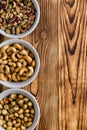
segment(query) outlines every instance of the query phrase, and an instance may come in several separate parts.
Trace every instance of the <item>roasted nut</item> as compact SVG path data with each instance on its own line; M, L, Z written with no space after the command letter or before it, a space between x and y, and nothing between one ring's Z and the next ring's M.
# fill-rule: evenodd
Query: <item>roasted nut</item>
M29 65L32 61L32 58L29 56L23 56L23 60L24 58L28 63Z
M34 59L31 64L32 67L35 67L36 65L36 63Z
M19 100L18 104L21 106L23 106L23 102L25 102L21 99L22 100Z
M6 103L6 105L4 105L4 109L7 110L9 109L9 107Z
M15 93L12 94L0 101L0 109L1 107L0 112L1 110L0 115L0 126L1 126L7 130L25 130L31 126L32 125L35 113L34 106L33 108L33 103L29 100L30 99L21 94L13 94ZM4 103L8 102L7 103L7 104ZM11 101L9 102L6 101Z
M2 73L0 73L0 80L7 81L7 76Z
M17 72L21 69L22 65L20 62L17 62L17 67L15 68L15 72Z
M33 103L29 101L28 104L29 107L32 107L33 104L31 104Z
M13 53L11 56L13 62L17 62L18 60L16 57L16 53Z
M19 61L23 67L27 66L27 62L23 59L20 59Z
M16 67L16 63L10 61L8 64L10 66L14 68Z
M24 97L24 96L20 94L19 96L18 94L18 98L21 99Z
M2 115L7 115L8 111L7 113L7 110L3 109L2 111Z
M25 50L23 50L19 53L22 55L28 55L28 52Z
M17 95L15 94L11 94L10 97L12 99L16 99Z
M32 124L32 122L28 122L27 125L27 127L30 127Z
M3 107L1 103L0 105L0 109L3 109Z
M23 126L21 126L21 130L25 130L27 129Z
M0 57L1 58L0 61L0 75L1 75L0 79L4 81L12 81L16 82L20 81L24 81L29 80L27 79L33 75L36 64L35 58L33 54L26 48L22 45L18 43L15 43L11 45L5 47L5 46L0 49L1 50ZM3 52L4 50L5 52L5 53Z
M5 124L2 125L3 128L7 128L7 125Z
M2 58L4 60L8 59L7 58L7 53L6 54L5 52L1 54L3 55Z
M28 69L26 68L21 68L19 72L19 75L23 75L23 73L28 71Z
M22 46L20 44L16 43L13 45L16 49L21 50L22 48Z
M4 64L4 65L8 63L8 62L9 61L0 59L0 64Z
M20 80L21 78L21 81L25 81L28 80L28 77L21 76Z
M7 127L7 130L12 130L12 127Z
M13 73L12 75L12 79L13 81L17 81L16 73Z
M29 66L28 69L29 71L24 75L27 77L31 77L33 75L34 71L33 67Z
M7 49L7 53L10 52L16 52L16 49L14 47L10 47Z
M22 114L23 113L23 109L21 108L18 112L18 114Z

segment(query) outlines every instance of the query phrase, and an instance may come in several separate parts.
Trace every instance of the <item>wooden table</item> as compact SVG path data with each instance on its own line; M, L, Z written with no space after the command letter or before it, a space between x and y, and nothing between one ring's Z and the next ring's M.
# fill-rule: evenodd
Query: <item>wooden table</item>
M37 50L40 56L41 64L41 66L39 74L37 78L28 86L24 88L26 90L31 92L37 99L40 105L41 111L41 115L40 122L36 130L87 130L87 0L38 0L40 5L41 11L41 18L38 26L34 32L30 35L24 38L23 39L30 42ZM5 40L8 39L1 36L0 37L0 42ZM0 86L0 91L4 91L6 88L2 86Z

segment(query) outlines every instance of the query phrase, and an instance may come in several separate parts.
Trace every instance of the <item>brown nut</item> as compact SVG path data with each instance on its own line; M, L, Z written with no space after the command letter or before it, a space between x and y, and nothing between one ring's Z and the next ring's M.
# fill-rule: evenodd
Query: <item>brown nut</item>
M20 59L19 62L21 63L23 67L27 66L27 62L23 59Z
M6 51L9 47L9 45L5 45L7 46L2 47L0 50L1 53L5 53Z
M2 53L2 58L0 59L6 60L7 58L7 53L3 52L5 53Z
M24 58L28 63L29 65L32 61L32 58L29 56L23 56L23 60Z
M28 80L28 77L22 76L20 78L21 81L25 81Z
M19 53L22 55L28 55L28 52L25 50L23 50Z
M36 65L36 61L34 59L31 64L32 67L35 67Z
M22 46L20 44L16 43L13 45L16 49L21 50L22 50Z
M33 67L31 66L29 66L28 69L29 71L24 75L27 77L31 77L33 75L34 71Z
M19 75L23 75L23 73L28 71L28 69L26 68L21 68L19 72Z
M10 69L9 66L5 65L4 68L5 68L5 72L4 72L6 75L10 73Z
M16 73L12 73L12 79L13 81L17 81Z
M13 53L11 56L13 62L17 62L18 60L16 57L16 53Z
M7 81L8 77L7 79L7 76L2 73L0 73L0 80L5 81Z
M16 63L12 62L9 62L8 65L14 68L16 67Z
M4 64L4 65L8 63L8 62L9 61L0 59L0 64Z
M17 50L13 47L10 46L7 50L7 54L9 52L16 52Z
M15 68L15 72L17 72L22 68L22 64L19 62L17 62L17 68Z

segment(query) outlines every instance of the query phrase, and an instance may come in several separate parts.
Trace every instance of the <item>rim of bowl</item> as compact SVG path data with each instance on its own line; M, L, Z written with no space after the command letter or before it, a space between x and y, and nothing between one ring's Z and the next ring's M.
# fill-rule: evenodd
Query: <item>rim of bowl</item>
M22 94L26 97L30 98L30 99L33 103L35 111L35 115L33 123L31 127L27 128L27 130L34 130L38 123L40 119L40 108L38 103L36 99L31 93L26 91L27 90L17 89L9 89L7 90L6 90L0 94L0 100L1 100L9 95L13 93L18 94ZM6 130L1 126L0 126L0 130Z
M7 37L12 38L22 38L30 34L34 31L38 24L40 19L40 7L37 0L31 0L33 3L36 10L36 18L33 25L32 24L31 28L24 33L21 33L17 35L9 34L4 31L0 29L0 34L1 34Z
M0 80L0 84L1 84L9 88L15 88L13 89L17 88L21 88L24 87L28 85L33 81L34 81L34 80L37 76L39 72L40 66L40 60L39 55L35 48L28 42L23 40L17 39L9 39L11 40L7 40L3 42L0 44L0 48L6 45L10 45L15 43L16 42L23 45L33 53L35 57L36 63L35 72L34 73L28 80L24 81L17 82L5 81Z

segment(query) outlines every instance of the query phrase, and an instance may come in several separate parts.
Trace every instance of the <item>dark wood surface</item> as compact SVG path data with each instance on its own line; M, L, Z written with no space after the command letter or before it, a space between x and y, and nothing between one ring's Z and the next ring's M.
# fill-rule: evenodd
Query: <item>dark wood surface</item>
M40 6L41 14L40 21L38 26L34 32L30 35L24 38L23 39L31 43L37 50L40 56L41 64L40 71L38 77L28 86L24 88L25 90L29 91L35 96L38 101L40 105L41 112L41 116L39 124L36 129L37 130L87 130L87 1L85 0L38 0ZM3 86L0 86L0 92L1 92L8 88ZM7 39L6 37L0 36L0 42L1 42Z

